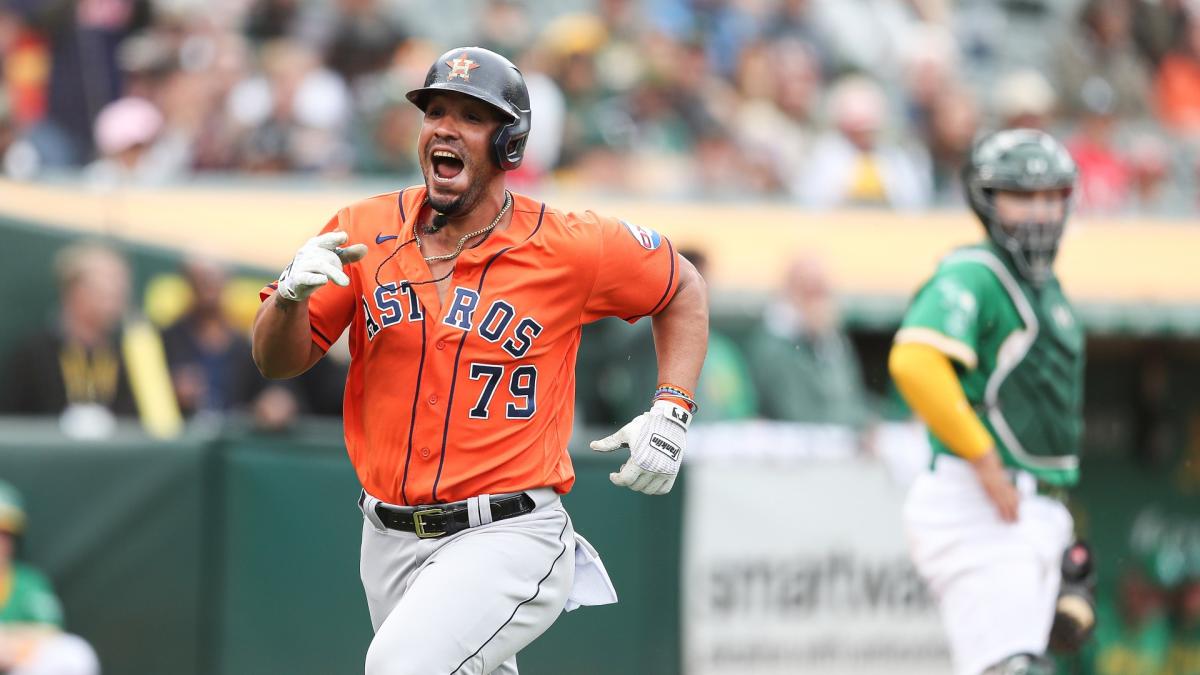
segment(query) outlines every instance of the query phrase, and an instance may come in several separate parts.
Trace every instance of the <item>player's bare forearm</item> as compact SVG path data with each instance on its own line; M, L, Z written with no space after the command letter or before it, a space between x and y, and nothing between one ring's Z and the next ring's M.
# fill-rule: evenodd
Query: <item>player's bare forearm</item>
M658 366L658 382L664 382L695 391L707 349L709 326L709 315L706 283L693 265L680 256L680 283L670 303L652 319L653 334Z
M252 327L252 354L254 362L262 374L267 378L278 379L293 377L307 371L324 353L312 342L306 301L288 301L274 294L260 306Z

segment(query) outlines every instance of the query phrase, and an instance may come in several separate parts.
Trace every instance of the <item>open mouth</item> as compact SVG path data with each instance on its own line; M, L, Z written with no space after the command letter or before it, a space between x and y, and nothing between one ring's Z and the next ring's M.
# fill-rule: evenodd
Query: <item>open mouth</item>
M431 162L435 180L446 182L450 181L462 173L464 166L463 160L453 152L445 150L436 150L432 153Z

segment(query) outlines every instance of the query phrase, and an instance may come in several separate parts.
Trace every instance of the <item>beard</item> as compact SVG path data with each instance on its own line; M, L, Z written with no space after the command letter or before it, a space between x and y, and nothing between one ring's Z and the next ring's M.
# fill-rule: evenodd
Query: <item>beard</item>
M490 173L483 167L476 166L473 162L463 159L463 171L472 177L466 191L452 198L439 198L434 196L431 176L434 170L431 164L424 176L424 180L430 206L436 212L434 223L438 222L437 216L452 217L466 213L473 209L479 202L490 178ZM440 220L443 227L446 223L446 217Z

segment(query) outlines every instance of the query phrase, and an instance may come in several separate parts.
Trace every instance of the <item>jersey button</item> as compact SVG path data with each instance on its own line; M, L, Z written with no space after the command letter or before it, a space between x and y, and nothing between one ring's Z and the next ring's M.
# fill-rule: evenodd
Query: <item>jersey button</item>
M429 447L422 447L419 452L420 456L424 459L428 459L431 453Z
M429 396L428 401L430 405L436 405L438 398L436 394L434 394Z
M444 350L445 346L445 341L443 340L438 340L436 343L436 349L440 350Z

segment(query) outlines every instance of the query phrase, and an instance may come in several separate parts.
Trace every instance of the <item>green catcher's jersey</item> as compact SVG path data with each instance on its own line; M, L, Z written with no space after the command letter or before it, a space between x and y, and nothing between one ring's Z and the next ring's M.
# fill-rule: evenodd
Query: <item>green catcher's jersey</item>
M933 346L956 362L956 369L967 398L996 443L1006 465L1026 470L1042 481L1056 485L1072 485L1078 481L1078 460L1082 431L1082 401L1084 354L1084 332L1055 278L1036 288L1023 279L1000 251L987 243L957 249L943 259L933 277L918 291L903 320L895 342L919 342ZM952 453L946 445L930 434L934 453Z
M0 598L0 624L9 623L27 623L62 625L62 611L59 601L46 577L36 570L18 563L13 563L10 574L10 591L7 598Z

